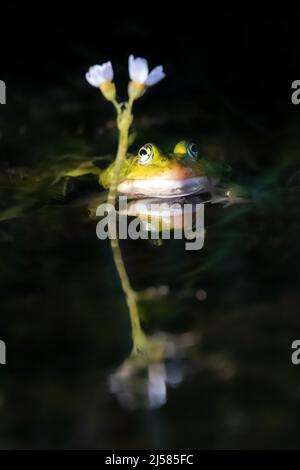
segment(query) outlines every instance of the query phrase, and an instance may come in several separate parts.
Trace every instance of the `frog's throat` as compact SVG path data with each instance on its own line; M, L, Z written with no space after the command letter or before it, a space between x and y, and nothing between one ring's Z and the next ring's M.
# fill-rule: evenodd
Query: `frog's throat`
M118 192L133 198L142 197L140 196L153 197L166 198L190 195L205 191L210 185L208 178L204 176L192 177L180 180L170 179L129 179L120 183L118 186Z

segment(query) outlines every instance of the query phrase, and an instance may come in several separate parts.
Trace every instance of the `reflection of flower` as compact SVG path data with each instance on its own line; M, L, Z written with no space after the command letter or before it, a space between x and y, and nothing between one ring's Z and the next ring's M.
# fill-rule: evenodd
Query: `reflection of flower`
M160 81L165 77L165 74L162 66L157 66L149 73L148 63L146 59L140 57L134 58L134 56L130 54L129 59L129 74L131 81L129 85L129 94L132 99L136 99L143 95L147 86L151 86L154 85Z
M113 82L112 83L113 77L113 69L110 61L101 65L97 65L91 66L85 76L89 84L95 87L99 87L106 99L111 101L115 99L116 92L115 91L115 86Z
M148 348L143 355L133 356L129 357L109 378L109 386L111 391L117 398L122 407L128 410L132 410L140 408L155 409L164 405L167 401L167 386L171 386L175 387L181 383L183 379L183 358L185 355L185 350L193 344L193 337L189 333L182 335L174 336L167 334L161 334L148 338Z

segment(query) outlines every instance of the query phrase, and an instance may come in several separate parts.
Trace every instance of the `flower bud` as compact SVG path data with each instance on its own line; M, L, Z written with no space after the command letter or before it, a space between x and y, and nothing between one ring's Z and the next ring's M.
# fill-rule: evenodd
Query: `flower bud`
M109 101L114 101L116 97L116 88L114 83L110 81L106 81L105 83L99 85L99 87L104 97Z
M128 93L129 97L131 100L135 100L139 98L144 94L146 90L146 86L142 83L139 82L135 80L131 81L130 80L128 87Z

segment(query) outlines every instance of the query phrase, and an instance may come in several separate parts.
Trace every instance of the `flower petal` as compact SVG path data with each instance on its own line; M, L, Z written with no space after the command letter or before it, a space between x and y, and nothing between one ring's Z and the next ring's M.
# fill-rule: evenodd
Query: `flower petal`
M134 67L134 56L131 54L129 57L128 63L129 75L131 80L133 80L132 75L133 77L134 69L133 71Z
M112 81L113 79L113 70L111 62L110 61L105 63L100 66L101 67L102 75L103 79L105 79L105 81Z
M146 59L140 57L134 58L134 56L130 54L129 59L129 75L131 79L132 80L137 81L142 84L146 82L148 75L149 71L148 67L148 63Z
M103 64L91 66L85 76L87 81L94 87L98 87L104 83L113 79L113 69L110 61Z
M148 77L145 82L145 85L150 86L151 86L157 83L165 77L165 74L162 66L157 66L152 70L148 76Z

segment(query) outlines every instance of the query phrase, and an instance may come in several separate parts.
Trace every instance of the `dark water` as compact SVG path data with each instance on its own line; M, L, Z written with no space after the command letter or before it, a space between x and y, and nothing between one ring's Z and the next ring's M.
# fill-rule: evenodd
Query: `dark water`
M299 447L297 426L300 395L298 367L291 364L291 342L299 337L299 179L297 158L279 159L273 167L262 167L253 159L248 172L237 163L236 180L247 188L251 202L224 207L218 204L205 206L206 239L201 251L185 251L183 241L171 239L158 248L145 241L122 240L121 247L133 287L144 294L139 306L143 325L148 335L169 334L159 338L168 342L169 357L163 364L135 372L134 364L127 380L118 379L116 371L130 354L131 342L129 316L112 258L109 242L98 240L95 233L96 220L88 217L87 202L92 180L82 182L67 200L57 200L49 190L46 177L33 184L30 176L7 175L7 168L2 174L1 271L1 337L7 343L7 366L1 366L0 383L0 438L2 447L101 448L256 448ZM52 160L42 164L37 172L54 170ZM218 143L218 149L225 152L227 148ZM239 144L239 151L249 151Z
M0 448L111 448L115 449L184 448L299 448L300 368L291 363L291 343L300 337L299 247L300 159L300 108L291 104L291 81L298 78L300 54L298 18L294 11L273 22L269 8L207 16L186 13L166 20L159 14L117 18L103 20L103 11L71 11L47 11L47 17L38 22L36 10L25 22L25 11L11 1L1 29L4 35L0 78L7 82L7 104L0 109L0 339L7 343L7 365L0 365ZM203 156L221 157L233 167L232 181L243 188L251 202L224 207L220 204L205 206L206 241L201 251L185 251L184 241L171 240L158 247L144 241L122 240L121 247L132 285L141 295L139 306L145 332L168 348L165 361L147 366L127 361L132 347L128 310L113 261L109 242L96 239L96 220L89 216L88 205L93 194L100 191L94 178L80 178L63 198L61 186L51 184L69 166L94 157L112 160L118 136L111 107L83 79L88 65L112 59L116 67L120 98L124 97L127 84L127 54L147 55L152 65L163 63L168 77L136 103L134 128L136 135L132 151L150 140L169 152L181 138L198 142Z

